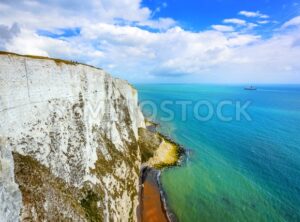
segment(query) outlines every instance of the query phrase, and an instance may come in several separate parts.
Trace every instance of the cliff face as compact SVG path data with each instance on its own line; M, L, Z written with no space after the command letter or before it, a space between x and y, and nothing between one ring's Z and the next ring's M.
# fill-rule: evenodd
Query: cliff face
M79 64L73 64L65 61L0 54L0 203L0 217L7 221L15 221L19 218L24 221L135 221L138 202L138 192L139 172L141 161L138 143L138 129L145 126L144 120L138 106L137 93L126 81L113 78L102 70Z

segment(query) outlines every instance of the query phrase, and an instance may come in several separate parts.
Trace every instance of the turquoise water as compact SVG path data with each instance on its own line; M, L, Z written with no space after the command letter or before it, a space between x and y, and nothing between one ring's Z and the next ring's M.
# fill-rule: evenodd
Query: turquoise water
M151 117L161 123L161 131L170 136L189 150L189 154L183 166L165 170L162 174L162 183L166 193L170 207L180 221L184 222L205 221L300 221L300 86L295 85L291 86L278 85L258 86L258 91L249 91L243 90L243 86L195 85L155 84L151 85L135 85L139 91L140 102L150 101L157 105L166 100L170 101L167 106L175 112L174 117L169 121L164 121L163 117L169 116L159 107L156 115ZM209 121L201 121L194 116L195 103L200 100L206 100L216 106L220 101L227 100L233 101L233 105L226 105L224 109L225 116L235 116L235 104L238 100L243 104L247 101L252 102L246 110L252 121L245 119L224 122L215 115ZM186 120L182 116L182 109L171 101L190 101L194 103L188 106ZM152 108L145 105L142 110L146 115L150 116ZM204 108L199 113L203 115L209 111Z

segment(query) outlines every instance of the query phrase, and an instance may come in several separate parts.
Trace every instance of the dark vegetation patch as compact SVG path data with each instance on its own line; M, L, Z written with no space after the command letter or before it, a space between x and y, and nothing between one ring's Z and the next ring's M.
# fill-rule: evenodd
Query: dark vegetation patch
M48 168L39 163L38 161L31 157L22 155L14 152L13 154L15 166L15 173L16 181L19 185L22 195L22 199L24 207L21 214L26 215L25 221L36 221L34 217L37 217L37 221L86 221L97 222L103 220L103 210L99 209L97 205L97 202L103 203L104 194L100 186L93 186L88 183L84 184L83 188L79 189L68 184L63 180L53 175ZM43 208L45 203L47 203L47 209ZM33 214L32 209L34 208L36 215Z
M35 221L35 217L37 217L37 221L64 221L74 219L79 221L83 221L85 217L85 212L76 199L80 196L80 190L74 187L68 185L61 179L54 176L49 169L30 156L26 156L13 152L13 156L15 165L15 179L18 184L22 194L22 199L24 207L21 214L26 215L25 221ZM43 207L46 202L47 204L47 210ZM35 209L36 215L31 210ZM69 214L64 213L69 211Z
M139 128L139 145L141 152L141 158L143 163L146 162L152 157L162 141L162 140L158 134L143 128Z
M85 196L80 202L81 205L85 210L86 215L88 220L92 222L98 222L103 220L103 216L102 216L101 212L98 207L98 202L101 201L101 197L91 190L88 190Z

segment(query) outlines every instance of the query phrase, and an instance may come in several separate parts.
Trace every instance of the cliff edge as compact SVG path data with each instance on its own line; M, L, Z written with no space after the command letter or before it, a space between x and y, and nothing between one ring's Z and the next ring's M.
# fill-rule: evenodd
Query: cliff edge
M138 106L137 91L125 81L114 78L102 70L93 67L61 60L57 60L39 57L31 57L5 53L0 53L0 200L0 218L6 221L136 221L139 185L139 172L141 165L141 157L138 141L139 128L145 128L145 122Z

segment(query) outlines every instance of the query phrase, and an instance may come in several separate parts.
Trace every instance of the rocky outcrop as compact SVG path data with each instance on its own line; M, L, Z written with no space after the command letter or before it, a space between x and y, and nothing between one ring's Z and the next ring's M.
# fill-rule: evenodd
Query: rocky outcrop
M143 166L144 167L159 169L162 169L166 167L170 167L178 165L181 157L184 153L184 149L178 144L169 138L156 131L157 124L146 121L146 128L139 128L139 141L138 141L141 152L141 155Z
M138 129L145 127L143 116L139 110L136 90L125 81L114 78L102 70L88 66L71 62L38 57L34 58L12 54L0 53L0 215L4 221L74 221L135 221L138 202L139 171L141 163L141 157L138 142Z

